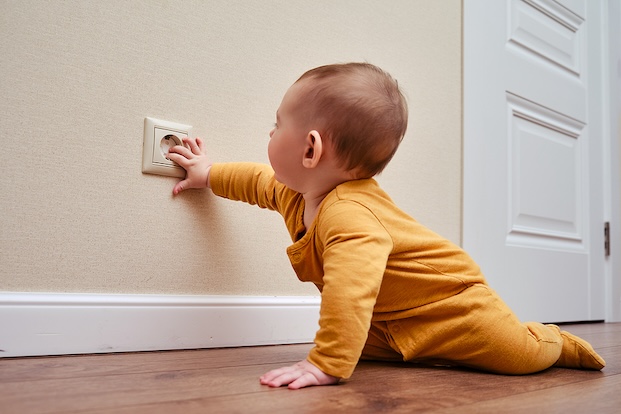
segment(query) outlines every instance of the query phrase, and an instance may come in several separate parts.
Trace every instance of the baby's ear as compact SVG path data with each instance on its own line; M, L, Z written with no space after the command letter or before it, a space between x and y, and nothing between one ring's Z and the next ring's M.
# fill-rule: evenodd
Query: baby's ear
M303 159L303 166L307 168L315 168L318 164L321 157L323 153L323 145L322 141L321 136L316 130L312 130L306 135L305 149Z

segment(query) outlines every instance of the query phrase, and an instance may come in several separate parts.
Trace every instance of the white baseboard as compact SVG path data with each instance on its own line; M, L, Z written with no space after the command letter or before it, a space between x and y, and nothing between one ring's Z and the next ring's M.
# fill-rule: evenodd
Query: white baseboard
M226 347L311 342L318 327L320 297L206 296L117 295L35 293L0 293L0 357L76 354Z

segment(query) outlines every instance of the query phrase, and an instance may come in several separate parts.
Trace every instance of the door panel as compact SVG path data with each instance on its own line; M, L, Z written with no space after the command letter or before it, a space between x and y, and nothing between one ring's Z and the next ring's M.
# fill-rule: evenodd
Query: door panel
M508 135L509 161L508 171L509 177L509 239L516 239L518 235L530 236L532 243L554 247L572 247L584 251L582 224L584 194L581 179L584 152L581 148L580 135L584 125L570 118L565 117L514 95L507 94L509 131Z

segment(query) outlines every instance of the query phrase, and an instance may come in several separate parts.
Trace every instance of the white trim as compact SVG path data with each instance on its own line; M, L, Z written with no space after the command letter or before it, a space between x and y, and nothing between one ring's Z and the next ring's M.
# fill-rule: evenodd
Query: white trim
M47 293L0 293L0 357L144 351L299 343L311 342L318 327L320 297L315 296L287 297L243 296L194 296L67 294Z

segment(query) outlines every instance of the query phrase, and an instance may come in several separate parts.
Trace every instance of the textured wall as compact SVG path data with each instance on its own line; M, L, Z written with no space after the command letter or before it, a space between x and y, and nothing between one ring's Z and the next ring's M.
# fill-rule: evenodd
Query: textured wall
M275 112L286 89L304 71L319 64L365 60L382 66L398 79L409 98L411 117L409 132L397 156L379 180L406 211L447 237L459 242L461 199L461 0L341 1L270 0L260 1L119 1L28 1L0 0L0 128L2 151L0 186L0 291L268 295L316 295L314 287L299 283L290 268L283 250L290 243L278 214L216 198L207 191L186 192L174 199L170 194L175 179L141 174L143 119L147 116L193 125L195 134L205 138L214 161L242 160L267 162L266 147Z

